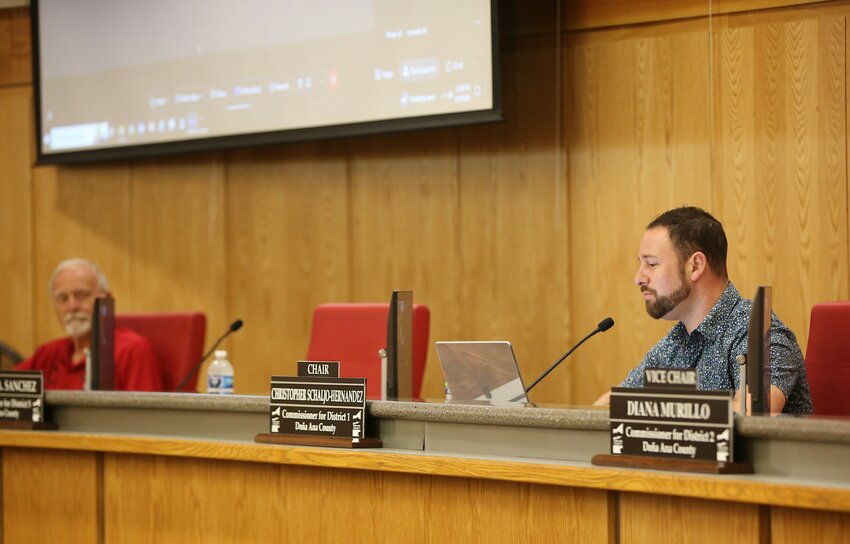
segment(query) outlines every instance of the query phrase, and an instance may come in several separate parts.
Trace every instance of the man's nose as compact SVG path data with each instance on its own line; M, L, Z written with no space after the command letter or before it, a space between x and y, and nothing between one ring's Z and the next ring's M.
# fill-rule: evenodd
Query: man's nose
M71 312L76 312L82 310L82 302L81 298L73 294L69 296L65 304L65 310Z
M646 277L643 271L643 267L640 265L635 274L633 281L636 285L640 286L646 284Z

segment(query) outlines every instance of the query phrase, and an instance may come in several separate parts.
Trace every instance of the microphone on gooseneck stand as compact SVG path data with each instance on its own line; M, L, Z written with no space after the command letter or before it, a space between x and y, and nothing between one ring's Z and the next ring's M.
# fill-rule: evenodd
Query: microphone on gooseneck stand
M534 387L582 344L591 337L600 332L606 331L614 325L614 321L611 317L607 317L598 324L597 328L590 333L569 350L538 378L530 386L525 389L526 394Z
M243 326L243 322L241 319L237 319L231 324L226 332L220 337L218 339L208 351L202 355L200 359L188 373L175 389L174 392L179 392L187 383L191 376L195 374L203 363L225 338L234 332L238 331Z

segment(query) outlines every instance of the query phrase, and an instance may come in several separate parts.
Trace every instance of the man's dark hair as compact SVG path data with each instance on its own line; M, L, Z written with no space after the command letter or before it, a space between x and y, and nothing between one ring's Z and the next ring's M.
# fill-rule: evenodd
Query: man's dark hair
M709 213L699 208L687 206L673 209L663 213L648 224L647 230L659 227L665 227L668 231L668 236L682 264L694 253L698 251L704 253L712 270L721 278L728 278L726 264L728 244L722 224Z

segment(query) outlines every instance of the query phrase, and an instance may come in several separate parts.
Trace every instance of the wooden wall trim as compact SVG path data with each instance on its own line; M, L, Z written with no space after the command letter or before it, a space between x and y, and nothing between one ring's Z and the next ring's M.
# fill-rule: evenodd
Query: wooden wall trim
M656 23L697 23L705 25L709 16L713 17L751 14L758 11L760 16L767 11L799 13L799 8L815 7L832 4L840 8L843 3L832 0L547 0L530 3L517 0L500 0L498 5L499 29L501 37L507 41L526 36L552 34L563 30L572 34L602 29L630 32L643 28L652 32Z
M484 479L573 487L667 495L755 504L850 512L850 490L759 481L749 477L736 478L647 471L623 470L595 467L560 465L530 461L463 458L440 455L425 455L356 450L338 450L254 444L225 443L182 439L70 433L36 433L25 431L2 431L0 435L0 446L138 454L321 467Z
M829 0L583 0L579 2L566 2L561 11L563 28L572 31L672 21L693 18L749 12L780 8L796 7L827 2Z

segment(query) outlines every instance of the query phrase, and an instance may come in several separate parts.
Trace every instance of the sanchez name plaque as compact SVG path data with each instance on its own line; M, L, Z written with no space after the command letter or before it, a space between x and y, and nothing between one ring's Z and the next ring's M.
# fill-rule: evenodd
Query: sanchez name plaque
M366 378L342 378L323 375L327 368L313 367L309 370L319 370L318 374L294 377L272 377L270 396L270 426L269 433L260 434L255 438L257 442L359 448L382 447L380 440L366 437ZM328 364L325 362L310 362L315 365Z
M45 407L43 383L43 375L41 371L23 371L5 370L0 372L0 428L54 429L55 425L45 422Z

